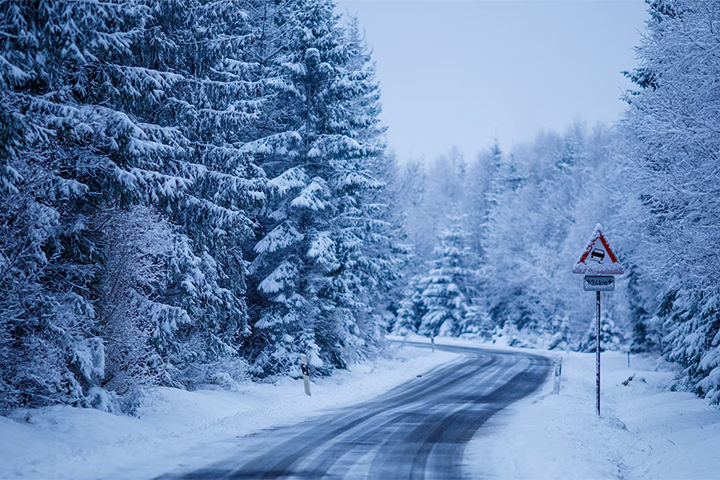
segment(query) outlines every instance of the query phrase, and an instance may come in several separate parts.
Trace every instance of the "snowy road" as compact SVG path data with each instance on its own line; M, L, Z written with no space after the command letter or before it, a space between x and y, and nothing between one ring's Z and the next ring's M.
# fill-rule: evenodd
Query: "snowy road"
M177 479L263 479L286 478L309 479L327 478L336 479L463 479L463 454L467 443L490 417L507 406L536 390L546 380L552 361L545 357L525 353L496 351L465 347L440 346L436 348L466 354L462 360L439 368L402 385L371 401L337 411L294 426L267 431L238 439L238 455L194 471L173 473L160 477L164 480Z

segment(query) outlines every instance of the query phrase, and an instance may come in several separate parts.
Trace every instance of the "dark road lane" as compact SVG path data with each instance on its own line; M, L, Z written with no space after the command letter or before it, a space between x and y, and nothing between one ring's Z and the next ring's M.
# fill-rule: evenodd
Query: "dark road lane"
M551 360L546 357L522 352L507 352L465 347L439 346L436 348L464 354L465 359L437 368L368 402L338 410L294 426L271 430L239 439L238 455L194 471L164 475L161 479L389 479L463 479L463 454L467 444L490 417L512 403L532 393L542 385L550 370Z

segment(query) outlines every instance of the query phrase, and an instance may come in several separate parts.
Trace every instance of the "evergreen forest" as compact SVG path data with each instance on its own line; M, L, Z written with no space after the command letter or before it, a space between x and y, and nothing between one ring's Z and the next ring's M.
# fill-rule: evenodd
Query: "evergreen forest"
M562 132L540 131L534 140L504 151L496 140L475 156L449 146L446 154L426 162L400 159L387 147L380 88L370 48L358 20L340 14L333 0L0 0L0 412L61 404L132 414L146 389L158 385L189 389L300 376L299 355L307 354L312 375L325 375L386 353L387 334L463 337L530 348L594 351L594 301L571 269L598 221L626 269L614 293L604 298L603 348L661 356L683 367L675 386L720 403L720 35L720 3L685 0L648 0L649 22L637 49L638 63L624 72L636 86L624 94L627 109L614 125L589 126L578 120Z

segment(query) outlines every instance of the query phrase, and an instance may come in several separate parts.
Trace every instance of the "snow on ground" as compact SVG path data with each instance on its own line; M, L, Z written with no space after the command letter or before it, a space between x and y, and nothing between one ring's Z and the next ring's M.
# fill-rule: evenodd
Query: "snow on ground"
M532 352L563 360L559 394L553 394L552 374L542 389L493 416L468 445L465 457L469 478L525 479L605 479L700 480L720 478L720 411L691 393L669 391L678 367L653 357L631 355L629 368L627 354L616 352L603 352L601 359L601 417L596 412L595 354L510 348L501 344L480 344L473 340L436 338L437 345L480 346L494 349ZM412 341L430 343L426 338L413 336Z
M233 454L233 438L273 427L296 423L318 414L327 409L345 406L370 399L430 369L458 358L456 354L395 345L390 347L395 358L351 366L350 371L338 371L331 377L312 380L312 398L304 395L302 380L284 379L274 384L246 384L237 391L205 390L192 392L160 387L147 396L140 410L139 418L113 415L95 410L66 407L54 407L32 411L17 412L12 418L0 417L0 479L95 479L152 478L181 466L202 466Z
M301 380L284 379L276 384L246 384L237 392L210 390L189 392L161 387L148 396L138 418L111 415L94 410L56 407L16 415L14 420L0 416L0 478L23 479L102 479L151 478L181 466L201 466L234 453L233 438L276 426L299 422L328 409L365 401L444 362L454 361L458 355L440 351L433 353L407 345L397 350L396 359L358 365L327 378L313 380L313 397L304 396ZM671 366L648 357L632 356L630 369L625 354L610 352L602 353L602 415L598 418L595 411L595 354L534 351L563 360L561 388L559 395L552 394L552 377L541 390L495 415L469 444L465 456L470 477L513 479L716 479L720 470L720 412L692 394L668 391L674 373ZM438 338L437 344L478 346L474 341ZM428 342L425 338L414 336L408 340ZM626 386L621 383L634 375Z
M486 424L487 430L468 445L466 457L469 472L492 472L488 478L519 479L700 479L719 478L720 473L720 411L708 406L707 402L689 393L668 391L674 375L673 366L648 357L631 356L629 369L626 354L615 352L603 352L601 360L601 417L596 414L595 354L543 352L554 357L563 357L560 394L552 395L553 381L552 376L542 390L502 411ZM634 375L626 386L622 383Z

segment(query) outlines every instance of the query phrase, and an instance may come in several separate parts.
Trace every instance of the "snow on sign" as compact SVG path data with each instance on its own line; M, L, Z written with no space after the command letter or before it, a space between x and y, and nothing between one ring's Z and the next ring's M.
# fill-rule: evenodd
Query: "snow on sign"
M576 274L603 275L620 275L624 273L624 269L610 247L602 231L601 225L597 224L594 232L578 261L571 271Z

